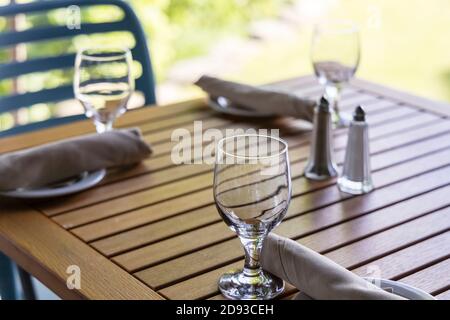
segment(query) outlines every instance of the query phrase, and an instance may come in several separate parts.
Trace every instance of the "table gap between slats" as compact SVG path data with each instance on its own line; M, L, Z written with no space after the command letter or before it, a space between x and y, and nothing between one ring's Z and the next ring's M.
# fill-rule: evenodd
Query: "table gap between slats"
M436 297L438 300L450 300L450 287L448 290L438 294Z

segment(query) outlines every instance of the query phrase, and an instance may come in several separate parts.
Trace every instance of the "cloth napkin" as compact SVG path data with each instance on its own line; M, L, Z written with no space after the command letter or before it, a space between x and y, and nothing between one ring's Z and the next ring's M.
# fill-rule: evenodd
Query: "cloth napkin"
M267 88L256 87L248 85L223 80L208 76L202 76L195 84L201 88L211 96L216 97L222 96L230 100L236 104L236 107L242 106L254 110L257 114L258 112L267 113L271 113L283 116L290 116L302 119L307 121L312 122L314 113L314 109L316 102L308 99L302 98L290 93L277 91Z
M149 156L152 152L150 146L142 140L141 134L138 128L123 130L115 130L100 134L94 134L77 137L24 150L0 155L0 191L6 191L21 188L34 188L43 186L69 178L73 177L85 171L93 171L101 169L134 164Z
M307 248L292 240L270 233L264 241L261 257L261 263L263 268L293 285L302 292L296 299L303 299L308 298L324 300L335 300L339 299L358 300L392 300L403 299L402 297L389 293L370 283L327 258Z

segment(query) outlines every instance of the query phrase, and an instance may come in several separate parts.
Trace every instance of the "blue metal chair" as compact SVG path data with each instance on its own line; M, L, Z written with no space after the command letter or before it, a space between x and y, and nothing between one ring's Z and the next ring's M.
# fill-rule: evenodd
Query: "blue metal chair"
M30 3L8 5L0 8L0 16L5 17L21 14L45 12L50 10L75 6L82 8L103 5L110 5L120 8L124 14L123 19L119 21L100 23L83 23L79 29L70 29L65 26L52 26L38 27L23 31L13 32L4 32L0 34L0 48L6 48L21 43L27 43L45 40L68 38L83 34L103 33L117 31L128 31L134 36L136 45L132 50L133 57L142 65L142 74L136 81L136 89L144 93L146 106L156 104L153 73L145 35L139 20L129 4L121 0L53 0L51 1L38 1ZM75 53L52 57L47 57L29 60L22 62L13 62L0 65L0 79L7 79L35 72L43 72L52 70L73 68ZM23 107L27 107L33 104L55 102L70 99L74 97L72 86L68 85L51 89L47 89L35 92L0 97L0 113L16 110ZM0 132L0 137L38 129L83 119L84 115L73 116L53 119L24 126L20 126Z
M18 295L16 291L14 278L13 275L14 275L13 266L10 261L5 255L0 252L0 296L2 300L13 300L18 299Z
M117 31L128 31L134 36L136 45L131 49L134 59L141 64L142 74L136 81L136 89L144 94L146 106L156 104L153 73L145 35L141 25L136 15L132 9L126 2L119 0L53 0L51 1L39 1L23 4L16 4L0 7L0 16L5 17L17 15L44 12L55 9L64 8L75 5L81 8L102 5L110 5L120 8L124 14L122 20L108 23L83 23L80 29L70 29L65 26L54 26L38 27L22 31L0 32L0 48L6 48L22 43L27 43L45 40L68 38L83 34L103 33ZM19 62L12 62L0 65L0 79L7 79L30 73L73 68L75 54L67 54L62 56L46 57ZM35 92L0 97L0 113L12 111L39 103L45 103L62 101L74 97L72 86L62 86L56 88L43 90ZM17 297L13 280L13 265L0 251L0 295L5 299L12 299ZM76 115L71 117L56 118L13 128L0 133L0 137L6 136L57 125L83 119L85 115ZM25 272L19 268L19 274L21 278L23 288L31 285L30 279L24 276ZM33 293L29 292L26 296L33 297Z

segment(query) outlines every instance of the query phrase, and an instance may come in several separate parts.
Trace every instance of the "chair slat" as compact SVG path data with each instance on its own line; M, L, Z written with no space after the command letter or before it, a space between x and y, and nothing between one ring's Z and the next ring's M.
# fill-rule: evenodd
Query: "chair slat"
M67 54L65 55L51 57L32 59L22 62L14 62L6 64L0 65L0 78L2 79L16 77L22 75L36 72L40 72L58 69L72 68L74 64L75 54Z
M132 51L134 59L140 62L142 69L142 74L136 81L136 89L144 93L145 105L154 105L156 101L154 86L155 82L145 35L138 18L131 7L127 2L119 0L55 0L53 1L37 1L28 3L12 4L0 7L0 17L13 16L19 14L42 13L44 14L50 10L61 9L66 9L71 6L86 7L94 7L100 5L110 5L120 9L123 13L123 20L98 23L82 23L80 29L70 29L65 26L43 26L17 32L9 31L0 33L0 48L10 47L17 44L38 42L69 38L79 35L96 34L102 34L117 31L132 33L136 44ZM13 62L0 65L0 79L7 79L27 74L72 68L74 63L74 54L66 53L57 57L43 57L22 62ZM39 103L57 102L66 99L73 98L72 86L64 86L58 88L42 90L44 91L0 97L0 112L7 112ZM43 128L39 124L25 127L28 128ZM13 133L16 129L3 133L7 136ZM48 125L58 122L46 121ZM17 132L26 132L21 129L17 129Z
M6 47L21 43L25 43L34 42L52 39L67 38L83 34L89 34L102 33L116 31L127 31L127 22L123 20L118 22L98 23L83 23L80 29L69 29L65 26L40 27L19 32L3 32L0 36L0 47Z
M56 102L71 98L74 96L73 91L73 87L70 85L66 86L63 86L51 89L41 90L41 91L22 94L9 96L4 97L0 98L0 111L5 112L15 110L21 107L29 106L31 100L34 104L52 102Z
M92 6L95 1L95 5L111 5L119 7L124 10L128 10L128 4L124 2L115 0L94 0L96 1L88 0L59 0L57 1L47 1L44 3L41 1L37 1L25 3L21 3L20 5L8 5L0 7L0 16L10 16L23 13L33 13L68 7L73 5L82 7L87 6Z

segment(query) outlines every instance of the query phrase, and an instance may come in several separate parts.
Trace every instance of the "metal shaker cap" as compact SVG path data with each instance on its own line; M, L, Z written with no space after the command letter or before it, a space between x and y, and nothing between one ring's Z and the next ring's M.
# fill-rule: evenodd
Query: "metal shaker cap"
M356 107L354 112L353 115L353 120L356 121L365 121L365 112L362 106L357 106L359 107Z
M319 110L328 110L329 108L329 102L323 95L320 100L319 107L318 105Z

